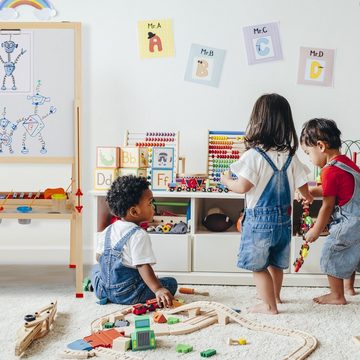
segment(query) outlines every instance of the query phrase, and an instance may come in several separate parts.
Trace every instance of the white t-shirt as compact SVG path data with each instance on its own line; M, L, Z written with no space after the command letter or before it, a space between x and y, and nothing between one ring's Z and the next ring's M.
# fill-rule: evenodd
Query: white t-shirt
M273 170L266 160L255 149L251 148L244 153L239 160L230 165L230 170L236 175L241 176L249 181L254 185L249 192L246 193L246 206L249 208L254 208L273 174ZM311 172L308 167L300 162L296 154L295 154L292 159L287 171L288 178L291 196L291 200L293 202L295 190L309 181L308 176ZM266 151L266 153L278 169L281 169L285 163L288 157L288 152L280 152L273 150Z
M136 268L136 265L148 264L152 265L156 263L156 259L152 249L151 239L148 233L144 229L139 229L129 238L122 251L122 261L124 265L132 268ZM111 246L114 247L118 241L137 225L131 222L119 220L111 224ZM106 229L99 233L98 232L97 253L101 255L104 252Z

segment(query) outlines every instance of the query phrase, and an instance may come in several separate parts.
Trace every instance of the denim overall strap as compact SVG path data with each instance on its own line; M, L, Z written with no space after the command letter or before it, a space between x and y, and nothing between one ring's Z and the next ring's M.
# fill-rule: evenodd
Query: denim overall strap
M290 154L281 170L278 169L268 155L261 149L256 147L255 149L268 163L272 168L274 172L259 199L255 207L255 208L262 207L277 207L281 213L289 211L288 209L291 205L291 199L290 188L287 175L287 170L292 160L292 156Z
M293 156L289 155L284 165L281 170L285 172L286 172L291 162L292 158L292 157Z
M345 164L340 161L334 160L333 160L326 164L326 166L336 166L341 169L353 175L354 181L354 191L352 197L345 205L341 206L341 210L346 212L351 216L359 216L360 214L360 197L358 196L360 193L360 173L353 169L349 166Z
M113 250L114 250L120 253L122 250L124 246L129 239L134 233L140 229L140 227L139 226L135 226L130 230L117 242L113 248Z
M261 149L257 147L253 148L261 155L262 155L272 168L274 171L274 172L278 171L278 169L270 158L266 153L266 152Z
M110 250L112 248L111 245L111 230L112 226L108 226L107 230L106 231L105 238L104 251Z

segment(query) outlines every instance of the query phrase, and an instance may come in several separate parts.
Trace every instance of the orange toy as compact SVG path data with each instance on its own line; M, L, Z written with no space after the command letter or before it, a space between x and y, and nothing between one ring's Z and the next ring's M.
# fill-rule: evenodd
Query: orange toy
M153 318L154 322L159 323L166 323L167 321L166 317L160 312L155 312L153 316Z
M209 292L201 292L196 290L192 288L179 288L179 292L183 294L191 294L198 295L209 296Z
M239 232L241 232L241 223L244 215L244 211L242 211L241 210L240 215L236 223L236 227Z
M65 190L62 188L46 188L44 192L44 199L51 199L51 196L54 194L65 194Z

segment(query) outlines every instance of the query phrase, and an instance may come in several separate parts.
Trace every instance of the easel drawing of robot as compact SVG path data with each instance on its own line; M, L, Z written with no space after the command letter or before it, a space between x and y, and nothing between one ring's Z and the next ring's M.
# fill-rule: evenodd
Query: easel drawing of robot
M27 50L21 49L19 54L17 56L14 61L11 61L11 55L18 46L15 42L11 40L11 36L10 34L10 39L1 43L1 47L4 48L5 51L7 55L7 61L4 60L0 54L0 60L4 65L4 69L5 73L3 78L1 90L6 90L6 81L7 77L11 77L12 79L13 86L12 86L11 90L17 90L14 74L13 74L15 70L17 62L18 62L20 58Z
M10 154L14 153L14 151L11 144L12 144L12 139L14 131L17 129L18 123L22 121L23 120L18 120L16 124L11 122L11 121L6 118L6 107L4 107L3 116L0 120L0 153L4 152L3 151L3 145L8 147L9 151Z
M41 145L40 154L47 154L46 143L42 135L42 131L45 126L44 119L56 112L56 107L50 106L48 113L41 117L38 114L38 110L40 105L44 105L45 102L50 102L50 97L46 97L40 94L41 81L37 81L36 94L31 96L27 96L27 99L31 101L34 106L34 114L31 115L21 120L25 129L22 139L22 146L21 153L26 155L29 151L26 144L27 136L33 137L37 137Z

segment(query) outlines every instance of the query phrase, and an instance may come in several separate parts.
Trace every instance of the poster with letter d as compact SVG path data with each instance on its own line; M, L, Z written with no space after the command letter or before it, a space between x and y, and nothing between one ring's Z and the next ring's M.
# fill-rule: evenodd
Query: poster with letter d
M334 64L335 50L331 49L314 48L304 47L300 47L300 56L298 74L298 84L325 86L329 87L333 86L333 76Z

